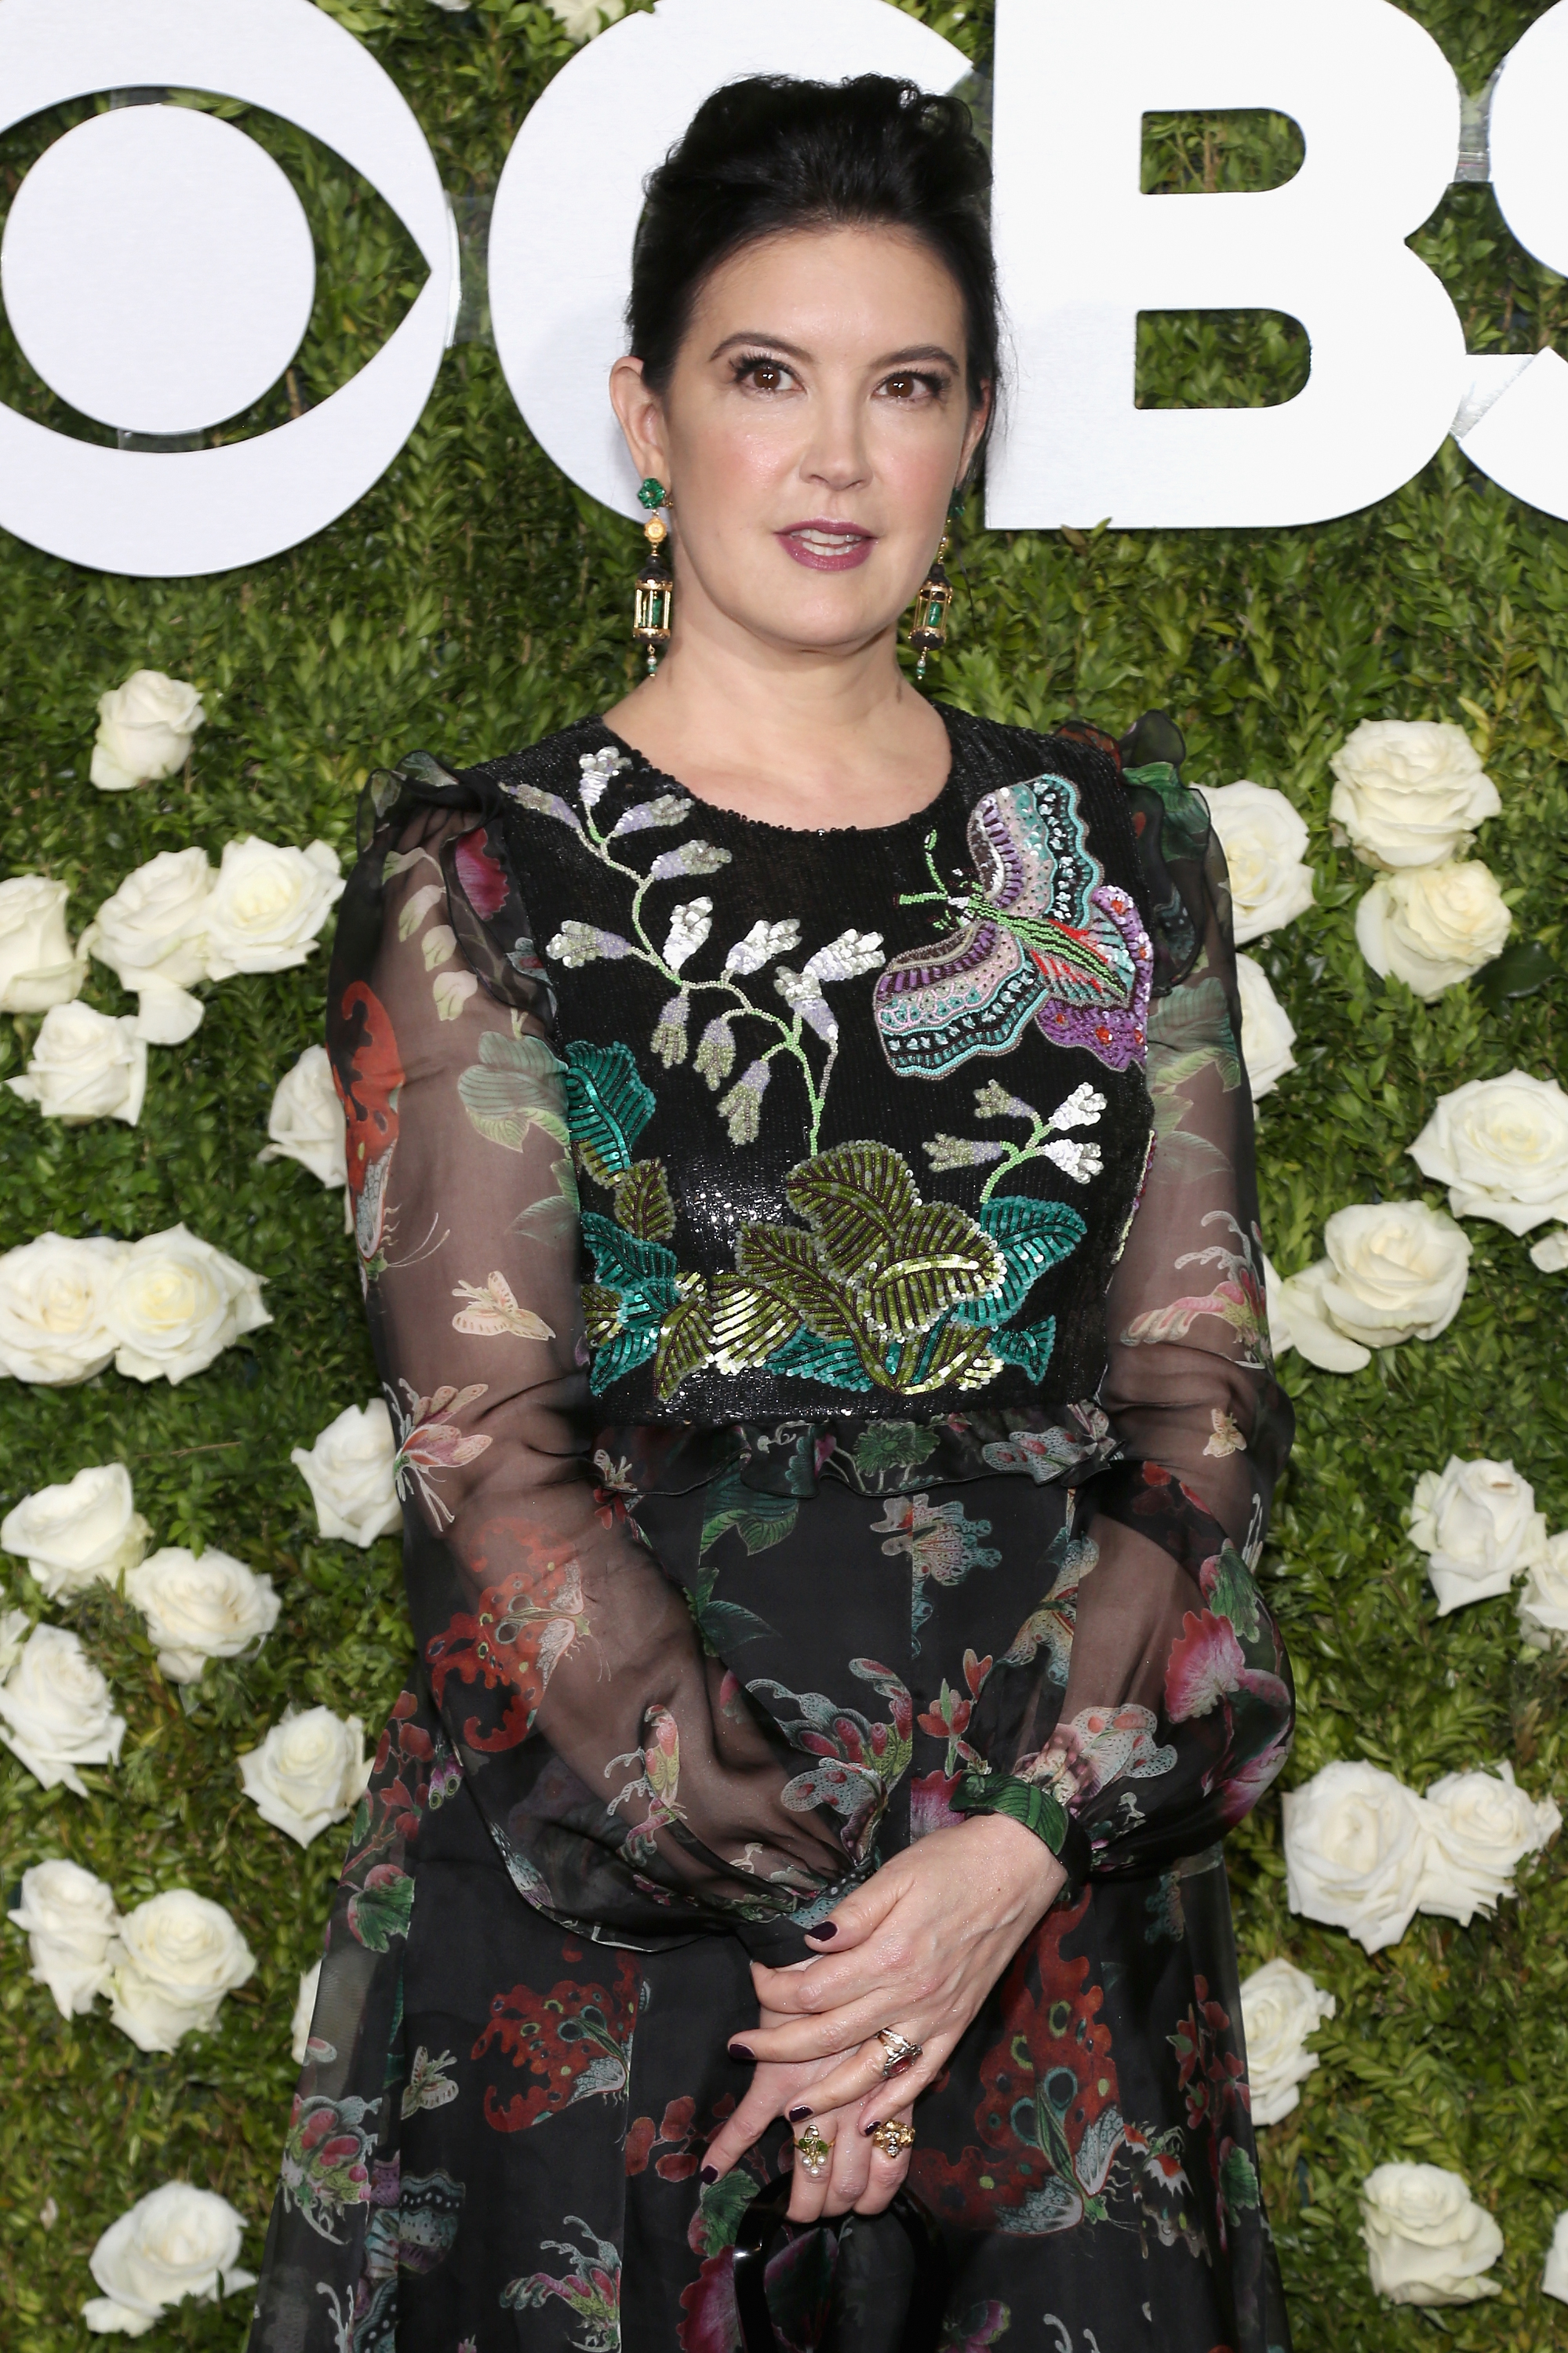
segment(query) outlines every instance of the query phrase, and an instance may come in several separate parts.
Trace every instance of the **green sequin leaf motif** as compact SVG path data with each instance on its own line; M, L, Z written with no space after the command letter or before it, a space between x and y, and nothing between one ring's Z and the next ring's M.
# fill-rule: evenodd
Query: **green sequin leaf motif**
M594 1179L608 1187L630 1169L635 1143L655 1111L655 1096L639 1074L631 1050L620 1040L607 1046L574 1040L567 1045L566 1089L571 1136L582 1165Z
M583 1300L588 1339L593 1351L589 1387L597 1396L612 1382L657 1356L662 1322L681 1300L679 1271L674 1253L660 1242L640 1240L600 1214L586 1210L581 1217L582 1236L595 1260L597 1281L583 1287Z
M561 1076L562 1066L544 1041L536 1037L488 1030L479 1039L480 1062L462 1071L458 1081L458 1094L471 1125L488 1140L517 1152L524 1150L530 1129L538 1129L564 1146L568 1139Z

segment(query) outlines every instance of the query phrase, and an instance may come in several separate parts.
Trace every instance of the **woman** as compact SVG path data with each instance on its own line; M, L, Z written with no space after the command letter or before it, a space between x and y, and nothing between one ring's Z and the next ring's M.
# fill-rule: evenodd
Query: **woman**
M952 2277L943 2344L1267 2353L1288 2341L1258 2197L1220 1839L1281 1767L1292 1718L1287 1665L1252 1575L1289 1421L1269 1368L1224 868L1168 723L1144 723L1125 756L1088 728L1044 738L934 708L904 680L895 642L992 416L1000 370L984 161L960 106L869 78L837 88L768 79L719 91L650 185L614 404L654 518L640 615L656 645L673 537L674 632L662 667L609 712L461 776L421 754L383 783L339 926L330 1015L371 1325L396 1428L418 1672L384 1736L336 1905L259 2299L257 2353L397 2345L400 2353L728 2352L736 2343L731 2248L747 2201L791 2166L794 2220L855 2214L834 2288L835 2231L796 2234L769 2286L787 2341L809 2346L836 2294L847 2345L897 2341L899 2230L881 2216L904 2179L942 2224Z

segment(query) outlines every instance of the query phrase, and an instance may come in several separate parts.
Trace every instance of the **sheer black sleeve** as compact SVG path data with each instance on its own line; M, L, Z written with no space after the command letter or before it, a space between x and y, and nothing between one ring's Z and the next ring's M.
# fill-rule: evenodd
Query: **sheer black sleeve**
M848 1871L829 1817L785 1810L779 1795L800 1763L701 1643L684 1600L627 1518L616 1464L593 1455L580 1288L578 1209L549 991L499 821L432 762L416 761L377 787L381 806L344 899L332 976L328 1039L346 1119L350 1176L371 1334L396 1432L409 1604L425 1676L451 1742L514 1883L532 1904L595 1935L657 1944L722 1926L766 1948L769 1927Z
M1062 1650L1033 1641L1026 1625L988 1683L979 1744L992 1770L971 1778L960 1803L1012 1812L1046 1837L1074 1874L1154 1868L1204 1847L1244 1815L1285 1764L1294 1708L1284 1651L1255 1579L1273 1486L1288 1451L1293 1420L1274 1377L1266 1327L1252 1133L1224 861L1201 797L1182 786L1173 765L1157 761L1128 771L1156 948L1156 989L1149 1024L1148 1078L1157 1132L1147 1178L1107 1293L1108 1366L1101 1395L1121 1457L1079 1489L1047 1600L1074 1626L1064 1689L1050 1679Z

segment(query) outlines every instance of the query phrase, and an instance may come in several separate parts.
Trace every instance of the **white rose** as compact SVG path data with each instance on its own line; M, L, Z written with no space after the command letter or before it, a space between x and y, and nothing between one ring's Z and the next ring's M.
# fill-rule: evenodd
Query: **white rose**
M182 1887L153 1897L124 1916L110 1951L111 2020L143 2052L173 2052L185 2032L212 2030L225 1995L247 1982L256 1968L253 1955L230 1915L221 1905Z
M162 1377L175 1385L206 1367L239 1336L272 1322L260 1299L261 1279L214 1246L188 1233L182 1224L130 1246L105 1303L105 1320L116 1343L115 1364L121 1374L146 1382Z
M1318 1987L1310 1977L1283 1957L1275 1957L1252 1973L1240 1987L1253 2121L1255 2126L1277 2124L1299 2105L1299 2084L1321 2064L1318 2054L1305 2050L1305 2038L1337 2012L1335 1998Z
M1512 1874L1527 1854L1540 1853L1562 1828L1562 1812L1553 1799L1534 1801L1516 1785L1511 1765L1504 1761L1492 1769L1449 1774L1430 1786L1425 1795L1431 1815L1431 1831L1419 1908L1467 1925L1477 1910L1492 1913L1499 1897L1516 1895Z
M1283 793L1245 779L1202 793L1228 866L1236 944L1243 944L1292 922L1313 902L1313 872L1303 861L1308 838L1306 824Z
M1430 1834L1428 1813L1421 1799L1390 1774L1360 1760L1332 1763L1282 1799L1287 1894L1290 1908L1307 1917L1347 1929L1371 1953L1400 1940L1418 1906Z
M302 850L250 838L225 845L220 869L206 910L208 977L217 981L241 972L275 972L300 965L312 953L324 919L345 888L336 851L318 839Z
M371 1764L363 1752L363 1725L355 1715L344 1720L323 1705L298 1714L289 1713L271 1728L260 1747L240 1754L238 1760L243 1788L265 1820L305 1847L326 1828L345 1819L366 1786Z
M204 723L206 713L196 688L155 670L140 670L98 701L99 724L90 771L90 783L103 790L122 790L175 775L187 759L196 730Z
M26 1609L0 1609L0 1682L8 1675L21 1656L28 1629L31 1621Z
M75 1124L107 1116L135 1125L143 1102L147 1071L147 1046L132 1016L110 1017L76 1001L56 1006L47 1013L35 1039L25 1074L5 1083L20 1099L35 1103L43 1115Z
M92 2276L104 2294L83 2306L83 2319L93 2333L144 2334L168 2307L191 2295L208 2300L254 2285L256 2276L238 2266L244 2220L221 2195L173 2180L143 2198L100 2237L89 2261Z
M168 1547L153 1554L127 1575L126 1597L143 1613L161 1672L171 1683L198 1683L210 1658L234 1658L271 1631L281 1607L270 1580L222 1551L209 1549L197 1556L184 1548Z
M1238 955L1235 961L1243 1022L1242 1048L1254 1104L1271 1092L1284 1075L1298 1066L1292 1050L1297 1032L1262 966L1246 955Z
M348 1407L320 1432L310 1450L295 1447L290 1458L312 1490L321 1537L340 1539L366 1546L402 1526L402 1513L392 1481L396 1442L386 1401L377 1398L363 1408Z
M1542 2292L1568 2304L1568 2211L1557 2217L1542 2281Z
M126 1727L125 1719L114 1713L107 1680L87 1656L79 1637L60 1628L44 1623L36 1627L0 1689L0 1737L46 1789L61 1783L81 1798L88 1794L77 1767L117 1763Z
M1415 1202L1390 1202L1344 1208L1328 1219L1324 1229L1325 1248L1332 1271L1321 1292L1323 1313L1340 1332L1371 1347L1389 1346L1414 1336L1429 1341L1445 1330L1457 1314L1467 1285L1472 1246L1461 1228L1445 1214Z
M1365 960L1380 976L1398 978L1426 1001L1469 977L1501 954L1513 921L1495 877L1483 863L1472 861L1381 876L1362 897L1356 911L1355 936Z
M114 1338L106 1323L107 1298L130 1250L124 1243L102 1238L72 1240L49 1232L0 1256L0 1374L32 1382L58 1385L83 1381L103 1369L113 1355Z
M269 1144L257 1156L263 1163L285 1156L306 1167L323 1186L341 1189L347 1182L344 1112L333 1082L330 1060L324 1048L316 1044L306 1049L279 1083L273 1096L268 1119Z
M204 849L194 847L177 852L164 851L132 873L101 907L79 944L115 972L122 986L139 997L139 1034L154 1043L175 1044L192 1035L203 1018L202 1002L188 993L191 984L207 977L205 934L206 911L216 877Z
M1568 1219L1568 1098L1555 1080L1542 1082L1517 1070L1499 1079L1469 1082L1444 1097L1409 1150L1425 1176L1449 1186L1449 1206L1454 1215L1489 1218L1517 1236L1551 1219Z
M1568 1642L1568 1530L1549 1538L1543 1559L1532 1566L1519 1595L1518 1612L1521 1638L1531 1647L1542 1650Z
M1530 1254L1532 1264L1542 1273L1558 1273L1568 1271L1568 1227L1564 1227L1547 1236L1531 1247Z
M54 1860L33 1866L22 1874L20 1905L8 1915L13 1924L28 1936L32 1978L48 1988L63 2018L88 2013L96 1996L106 1989L109 1977L108 1949L118 1925L113 1892L89 1871L67 1860Z
M571 39L581 43L592 37L622 15L626 0L548 0L549 8ZM450 8L459 5L459 0L438 0L438 5Z
M1387 870L1435 866L1455 858L1471 846L1474 828L1500 810L1500 798L1464 730L1448 723L1361 722L1330 761L1336 781L1330 802L1330 819L1366 863Z
M1494 2218L1476 2202L1461 2176L1430 2164L1389 2163L1376 2168L1362 2187L1362 2236L1368 2250L1370 2276L1374 2291L1396 2304L1430 2305L1472 2302L1499 2292L1497 2284L1481 2276L1503 2252L1503 2236Z
M65 913L69 886L42 876L23 874L0 882L0 1012L39 1013L74 998L85 979L87 962L86 936L73 951L66 927Z
M1546 1557L1546 1521L1535 1508L1533 1490L1510 1463L1451 1457L1441 1473L1428 1470L1419 1476L1414 1491L1410 1536L1413 1544L1429 1556L1428 1574L1443 1616L1466 1604L1507 1593L1515 1577Z
M1266 1261L1267 1314L1273 1348L1277 1357L1294 1348L1318 1369L1346 1373L1359 1371L1371 1361L1371 1350L1342 1334L1329 1319L1323 1303L1324 1291L1335 1273L1330 1262L1324 1258L1295 1276L1282 1279Z
M135 1510L130 1476L122 1463L84 1468L68 1482L37 1490L14 1507L0 1524L0 1547L25 1559L29 1572L50 1599L72 1597L98 1581L111 1583L143 1557L150 1532L147 1522Z
M291 2055L295 2066L302 2066L306 2060L323 1962L319 1959L300 1976L296 2001L291 2022Z

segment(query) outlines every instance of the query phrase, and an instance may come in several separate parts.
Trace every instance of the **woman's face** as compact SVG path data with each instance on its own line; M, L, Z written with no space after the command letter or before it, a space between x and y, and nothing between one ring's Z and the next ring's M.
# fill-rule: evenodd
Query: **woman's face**
M740 250L705 283L664 395L651 394L634 360L619 364L611 391L637 464L673 491L678 628L701 619L790 649L853 649L889 629L914 598L986 417L986 404L972 406L965 376L965 309L954 279L921 240L901 230L865 227L786 233Z

